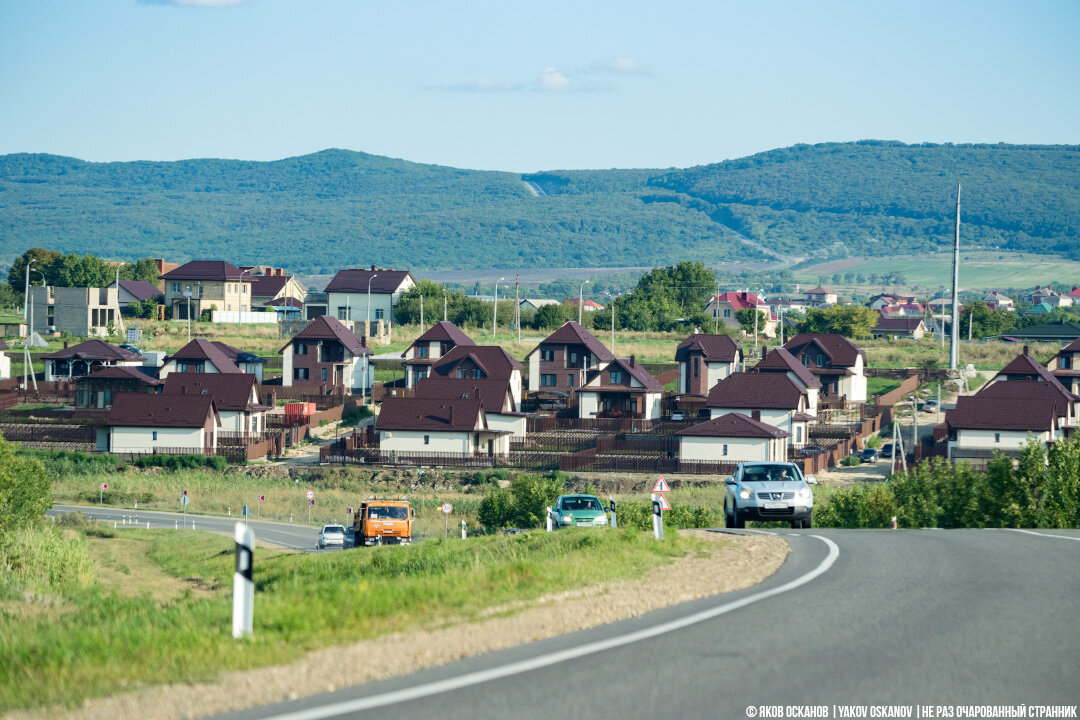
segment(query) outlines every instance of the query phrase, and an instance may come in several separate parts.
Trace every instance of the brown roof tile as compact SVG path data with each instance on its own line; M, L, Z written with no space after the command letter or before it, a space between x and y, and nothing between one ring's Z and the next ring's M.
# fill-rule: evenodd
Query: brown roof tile
M240 369L218 344L203 338L195 338L174 353L166 358L165 363L175 359L186 360L202 360L210 362L220 373L241 373Z
M904 316L896 317L888 317L882 316L878 320L873 330L879 332L895 332L912 333L917 330L920 325L924 321L919 317Z
M134 379L149 385L160 385L163 381L153 375L157 368L143 366L111 366L99 368L89 375L81 377L80 380L119 379Z
M291 278L291 276L275 275L265 275L263 276L249 276L252 282L251 293L252 297L268 297L273 298L282 290Z
M677 348L675 356L676 361L685 361L691 353L701 353L707 362L733 362L739 354L739 347L730 336L722 334L695 333L682 341Z
M767 352L764 358L753 367L754 372L791 372L795 374L806 388L821 388L821 382L787 350L781 347Z
M486 346L470 345L468 346L456 346L438 360L433 366L433 372L443 376L450 376L462 362L468 359L477 365L485 374L487 378L510 380L513 369L522 370L522 365L502 348L498 346Z
M837 334L811 333L800 333L784 344L784 348L788 349L794 357L798 357L802 349L812 344L820 348L829 359L831 367L840 368L849 368L854 366L858 357L865 354L861 349L844 336Z
M147 281L119 280L120 287L140 301L162 297L162 290L155 285ZM108 286L115 287L116 283L115 281Z
M186 263L162 275L161 278L168 281L178 280L238 281L251 278L250 274L246 276L240 269L225 261L213 260L199 260Z
M784 374L776 373L754 373L738 372L730 375L719 382L709 392L706 407L728 408L797 410L803 390Z
M474 346L477 344L453 323L448 321L439 321L417 338L410 347L414 346L419 343L436 341L439 342L449 342L455 345L463 345Z
M1016 357L996 374L995 378L1008 376L1017 377L1025 377L1033 379L1039 378L1048 383L1056 389L1064 396L1071 399L1076 397L1044 366L1027 353L1026 350Z
M128 351L106 342L94 339L86 341L52 353L45 355L45 359L76 359L118 361L143 361L142 355Z
M196 428L204 426L208 416L214 409L213 399L209 396L193 396L135 393L119 393L113 396L113 403L106 420L107 426L144 427L148 428L163 427Z
M206 395L212 397L219 411L242 411L257 408L257 403L252 400L257 377L251 374L191 373L171 373L165 377L162 393L169 395L187 395L191 396Z
M339 320L329 315L323 315L313 321L302 330L294 336L292 340L281 348L281 352L295 340L335 340L339 342L354 355L371 355L371 350L362 341Z
M601 362L607 362L614 359L614 355L594 336L575 321L569 320L551 334L529 353L530 356L539 350L541 345L552 344L583 345Z
M769 424L755 420L741 413L732 412L679 431L675 434L682 436L698 437L739 438L779 438L788 437L789 433Z
M412 277L411 272L394 270L378 269L374 270L364 269L348 269L338 271L323 292L338 292L367 293L369 281L371 293L390 294L397 292L406 279Z
M977 429L982 430L1043 432L1053 429L1055 418L1060 416L1056 410L1054 401L1047 396L1003 398L991 395L980 394L959 397L955 408L946 412L946 424L953 429ZM1011 381L997 384L1011 385Z
M481 401L481 405L486 413L514 412L514 401L509 381L502 379L474 379L433 376L421 379L415 386L414 397L440 399L477 398Z
M418 430L468 432L486 430L486 425L482 413L481 401L477 398L459 399L433 398L410 398L388 397L383 401L376 423L376 430Z
M639 364L626 359L615 358L597 372L591 373L586 383L574 390L579 393L588 392L594 392L598 390L636 392L650 392L663 393L664 387ZM640 383L642 387L633 387L622 385L592 385L588 384L598 377L603 377L603 374L614 367L626 372Z

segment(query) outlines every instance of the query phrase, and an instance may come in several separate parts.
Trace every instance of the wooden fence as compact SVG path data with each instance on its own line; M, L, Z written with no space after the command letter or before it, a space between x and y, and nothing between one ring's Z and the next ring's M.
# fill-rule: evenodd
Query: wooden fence
M15 423L0 423L0 435L10 442L54 442L88 444L96 444L96 430L94 426L78 424Z

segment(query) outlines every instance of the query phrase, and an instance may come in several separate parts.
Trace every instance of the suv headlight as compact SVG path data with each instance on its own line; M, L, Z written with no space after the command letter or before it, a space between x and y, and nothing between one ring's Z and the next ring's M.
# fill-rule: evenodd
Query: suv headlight
M595 521L598 524L606 524L607 522L607 516L605 515L601 515L596 518Z
M803 499L807 499L811 496L811 492L808 487L804 487L798 491L798 497Z
M740 490L739 495L742 499L747 500L751 498L753 494L749 490L744 488L745 489Z
M572 523L572 517L570 516L561 516L558 521L562 524L568 524Z

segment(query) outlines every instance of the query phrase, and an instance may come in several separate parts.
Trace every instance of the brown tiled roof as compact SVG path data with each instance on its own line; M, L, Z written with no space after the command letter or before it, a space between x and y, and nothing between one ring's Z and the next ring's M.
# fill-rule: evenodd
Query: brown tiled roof
M679 431L675 434L682 436L700 437L737 438L776 438L789 437L789 433L769 424L755 420L741 413L732 412Z
M433 372L445 376L450 375L463 360L470 359L483 370L487 378L509 380L514 369L522 370L522 365L502 348L498 346L486 346L471 345L467 346L456 346L438 360L433 367Z
M273 275L254 276L248 275L252 282L251 293L252 297L268 297L272 298L278 294L287 283L291 276Z
M1051 399L1044 395L1040 397L1017 397L1008 399L980 393L975 395L959 397L955 408L946 412L946 423L950 428L957 429L1046 432L1053 429L1055 418L1059 416ZM1009 381L1000 384L1013 384Z
M998 372L995 378L1005 376L1019 376L1033 378L1040 378L1054 387L1067 398L1075 398L1069 390L1046 368L1027 353L1026 350L1019 355Z
M474 379L433 376L420 379L415 387L414 397L439 399L472 398L479 399L483 408L486 413L514 412L514 402L509 381L502 379Z
M569 320L542 341L540 345L551 344L583 345L601 362L607 362L614 359L614 355L594 336L575 321ZM528 354L531 355L539 350L539 345Z
M262 303L263 306L274 307L278 307L303 308L303 302L293 297L279 297L281 298L271 299Z
M160 297L164 293L155 285L147 281L119 280L119 287L134 296L137 300L142 301ZM117 286L115 281L108 286L111 287Z
M676 361L685 361L691 353L701 353L707 362L733 362L736 358L740 348L730 336L722 334L695 333L683 340L677 348L675 356Z
M922 318L909 316L889 317L881 316L872 331L885 332L893 332L914 333L923 322Z
M448 321L439 321L428 330L421 335L414 341L413 346L419 343L436 341L441 342L449 342L455 345L464 345L473 346L477 344L453 323Z
M371 355L371 350L359 338L342 323L334 317L327 315L323 315L313 321L302 330L294 336L292 340L281 348L282 351L296 340L335 340L339 342L354 355Z
M256 381L255 375L247 374L194 373L171 373L165 377L162 393L169 395L207 395L213 398L218 411L242 411L259 407L252 399Z
M199 260L186 263L177 268L162 275L162 279L169 281L174 280L238 281L252 277L244 274L240 269L225 261L209 260Z
M776 373L733 373L719 382L710 390L706 405L710 407L729 408L797 410L803 390L784 374Z
M813 344L817 345L829 359L831 366L849 368L855 366L857 357L864 354L862 350L845 337L837 334L800 333L783 345L787 349L798 358L802 349L808 345Z
M1080 339L1076 339L1063 348L1059 353L1059 355L1064 352L1080 352Z
M994 398L1002 402L1007 403L1026 398L1046 400L1052 403L1056 411L1063 417L1067 417L1069 405L1073 402L1072 395L1045 381L1024 379L1026 380L1001 380L990 382L975 394L985 397Z
M213 345L223 352L222 353L236 364L242 363L265 363L267 359L252 353L239 349L225 343L218 341L212 341Z
M113 403L106 420L107 426L141 427L149 428L162 427L195 428L204 426L210 412L214 411L213 399L209 396L191 396L137 393L119 393L113 396Z
M663 386L654 378L639 364L634 361L633 365L630 360L615 358L598 372L592 373L588 381L576 389L577 393L594 392L598 390L633 392L655 392L660 393L664 390ZM601 376L615 365L639 381L642 387L634 387L623 385L588 385L589 381Z
M458 399L434 398L410 398L388 397L383 401L376 423L376 430L419 430L469 432L487 429L481 413L481 402L478 398Z
M341 292L364 293L368 291L369 278L371 293L390 294L396 293L406 279L412 276L411 272L394 270L378 269L374 270L366 269L346 269L338 272L325 288L324 292Z
M209 362L221 373L242 373L226 352L216 343L203 338L195 338L165 359L166 363L174 359L189 360L204 360Z
M116 361L143 361L142 356L103 341L94 339L83 342L55 352L42 356L46 359L78 359Z
M781 347L767 352L764 358L755 365L753 370L757 372L791 372L795 374L806 388L821 388L821 382L787 350Z
M157 369L144 366L110 366L97 369L89 375L83 377L79 380L118 379L133 379L149 385L161 385L163 381L151 374ZM143 371L150 369L150 373Z

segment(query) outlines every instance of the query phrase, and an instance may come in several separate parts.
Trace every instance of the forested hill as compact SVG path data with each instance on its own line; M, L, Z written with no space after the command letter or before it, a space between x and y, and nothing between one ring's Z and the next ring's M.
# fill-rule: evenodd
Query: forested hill
M372 263L426 269L654 265L686 259L711 262L762 257L736 232L791 257L911 254L951 242L955 184L961 180L964 243L1080 256L1080 148L1075 146L921 145L868 141L795 147L686 170L552 171L523 176L547 194L535 197L518 174L454 169L335 149L269 163L206 159L166 162L90 163L67 157L26 154L0 156L0 263L34 246L120 258L163 256L173 261L221 256L237 263L279 264L301 272L317 273Z

